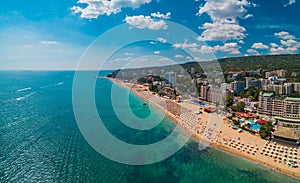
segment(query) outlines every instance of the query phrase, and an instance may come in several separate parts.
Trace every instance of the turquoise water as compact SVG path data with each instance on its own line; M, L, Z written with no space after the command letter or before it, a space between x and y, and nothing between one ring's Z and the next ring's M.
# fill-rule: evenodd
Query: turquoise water
M198 101L191 99L193 100L189 100L189 102L202 106L206 106L207 105L203 102Z
M140 166L134 166L117 163L104 157L91 148L80 133L75 120L72 105L72 80L73 72L48 72L11 71L7 72L0 72L0 82L1 86L0 95L0 182L132 182L250 182L298 182L286 176L236 157L211 148L202 151L198 151L198 143L191 140L177 153L165 160L155 164ZM112 109L110 101L110 92L111 82L99 78L95 90L98 110L107 128L117 137L126 142L137 144L148 144L164 138L174 130L174 124L167 118L154 129L146 131L139 131L128 128L117 119ZM144 101L131 94L130 103L133 111L140 117L146 117L150 114L148 106L141 105ZM122 110L122 104L116 108ZM119 88L121 94L125 89Z
M250 124L250 128L254 130L259 131L261 126L260 124Z
M261 126L260 124L256 124L255 121L256 120L251 119L249 120L250 124L250 127L252 130L259 131ZM243 123L243 120L239 119L241 120L239 120L240 124Z
M251 119L249 120L250 122L250 124L255 124L255 120Z

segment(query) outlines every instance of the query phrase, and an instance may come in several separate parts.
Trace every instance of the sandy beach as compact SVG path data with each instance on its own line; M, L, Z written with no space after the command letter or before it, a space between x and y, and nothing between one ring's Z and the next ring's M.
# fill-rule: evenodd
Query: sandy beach
M172 100L154 95L145 87L141 85L134 85L131 83L126 83L116 79L108 78L113 82L128 89L129 89L140 97L162 110L172 119L195 138L199 142L232 154L270 168L298 179L300 178L300 168L294 168L289 165L289 160L294 161L298 164L300 164L300 148L296 149L272 143L269 144L258 136L245 131L241 133L231 128L232 125L222 116L220 116L215 113L208 113L204 112L200 114L196 114L199 110L200 106L191 103L185 102L178 103Z

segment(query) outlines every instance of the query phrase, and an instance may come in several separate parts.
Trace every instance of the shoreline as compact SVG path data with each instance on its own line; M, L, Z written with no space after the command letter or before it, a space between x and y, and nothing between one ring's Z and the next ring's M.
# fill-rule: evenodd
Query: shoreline
M254 155L236 149L227 145L222 145L227 142L227 134L229 139L233 138L230 136L246 136L245 145L248 139L248 142L257 143L255 147L263 147L265 140L262 139L261 138L251 134L245 134L249 132L243 132L243 134L236 134L236 131L230 131L232 130L222 118L220 126L214 137L206 136L205 133L201 134L197 133L199 128L204 126L205 124L195 126L201 126L197 129L188 129L182 121L180 117L176 116L170 112L167 108L168 107L164 108L157 103L152 101L142 92L143 88L137 88L141 90L138 90L130 86L136 86L132 83L125 83L119 80L112 78L106 78L114 83L131 91L144 100L152 104L160 110L161 110L175 123L180 125L183 130L187 133L189 133L194 140L200 143L206 144L208 146L217 149L221 151L243 159L256 164L263 167L268 168L279 173L286 175L297 180L300 180L300 168L295 168L287 167L287 165L282 163L281 164L271 161L274 159L267 156L266 157L258 153ZM205 119L209 119L217 115L205 114L200 114L201 120ZM192 104L184 104L180 103L179 105L185 109L191 111L189 107L193 107ZM168 101L167 99L160 97L161 100ZM207 124L207 120L206 123L206 127L213 124ZM199 108L199 106L194 106L195 108ZM150 92L153 97L154 95ZM224 133L226 134L221 137ZM223 134L220 133L223 131Z

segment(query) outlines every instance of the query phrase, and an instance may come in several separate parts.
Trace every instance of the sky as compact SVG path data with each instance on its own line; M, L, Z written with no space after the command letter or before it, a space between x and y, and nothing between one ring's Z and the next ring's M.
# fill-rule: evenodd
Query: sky
M162 65L172 62L179 62L200 61L218 58L236 57L258 55L298 54L300 47L300 21L299 17L300 7L300 0L175 0L57 0L45 1L29 0L25 1L19 0L2 0L0 8L0 70L71 70L78 69L82 61L89 59L94 60L83 65L82 69L93 69L98 68L102 65L106 65L106 69L122 68L126 65L145 66ZM131 43L127 40L127 45L119 45L126 42L124 37L134 39L136 43ZM107 33L116 30L114 35ZM187 31L183 30L180 26L186 27Z

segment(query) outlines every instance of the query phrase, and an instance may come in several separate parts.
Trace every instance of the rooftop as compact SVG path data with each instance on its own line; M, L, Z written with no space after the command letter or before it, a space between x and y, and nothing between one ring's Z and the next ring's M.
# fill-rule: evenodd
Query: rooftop
M276 116L275 119L280 120L292 122L300 123L300 119L296 119L288 118L280 117Z
M295 140L299 140L300 136L300 131L299 129L295 129L286 127L279 126L277 130L274 132L274 136L275 136L291 139Z
M300 102L300 98L287 97L285 100L286 101L296 102Z
M275 94L274 93L262 92L262 96L265 97L271 97Z

